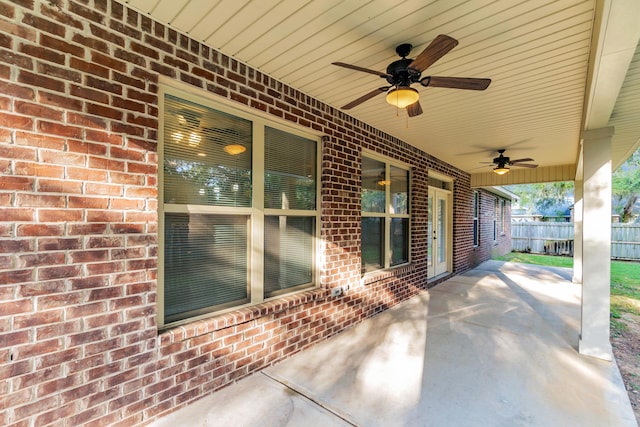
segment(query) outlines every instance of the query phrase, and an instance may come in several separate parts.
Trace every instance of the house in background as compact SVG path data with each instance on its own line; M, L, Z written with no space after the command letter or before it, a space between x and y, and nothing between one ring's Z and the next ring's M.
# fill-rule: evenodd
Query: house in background
M483 2L390 6L386 3L220 2L203 11L201 1L118 2L114 0L0 1L0 347L0 423L7 425L142 425L335 334L507 249L511 197L491 187L515 183L575 180L579 210L576 279L584 284L581 353L608 358L608 289L598 257L609 249L594 231L602 213L598 206L610 185L610 171L639 140L640 113L627 101L639 83L628 76L637 71L638 22L633 21L634 2L564 1L542 7L530 4L485 6ZM412 110L413 118L375 97L347 112L339 107L381 85L377 78L329 65L339 60L382 71L394 59L393 46L410 40L421 51L442 32L460 40L461 45L431 67L435 75L492 78L488 91L420 88L422 115ZM505 147L515 152L521 146L540 166L499 176L477 165Z

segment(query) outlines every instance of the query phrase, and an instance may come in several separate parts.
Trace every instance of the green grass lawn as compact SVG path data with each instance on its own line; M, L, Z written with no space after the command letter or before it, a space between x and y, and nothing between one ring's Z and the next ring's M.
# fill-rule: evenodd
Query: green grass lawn
M498 257L493 258L495 259L505 261L524 263L530 264L560 267L567 267L571 268L573 265L573 259L569 257L541 255L526 253L511 252L511 253Z
M621 318L624 313L628 313L640 315L640 262L611 261L611 309L612 325L614 330L624 329L624 324L616 320ZM567 267L571 268L573 265L573 259L569 257L540 255L534 254L513 252L506 255L494 258L499 260L557 267Z

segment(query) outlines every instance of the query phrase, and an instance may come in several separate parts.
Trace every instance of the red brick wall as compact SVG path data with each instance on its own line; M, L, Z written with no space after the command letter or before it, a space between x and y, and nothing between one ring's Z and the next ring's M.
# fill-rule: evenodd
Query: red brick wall
M108 0L0 1L0 425L140 425L316 343L429 287L426 278L427 169L454 177L454 273L462 272L489 254L473 257L470 176L415 148L366 125L259 72L115 2ZM156 325L157 211L157 99L159 74L325 134L322 159L321 232L324 243L321 288L159 332ZM363 147L412 165L412 264L380 274L362 284L360 273L360 164ZM331 300L329 287L350 285L348 294Z
M505 200L505 214L504 233L499 234L497 244L494 248L492 255L503 255L507 253L511 252L512 247L511 242L511 204L509 200Z
M471 248L470 265L474 266L496 255L503 255L511 251L511 205L510 201L483 189L476 189L480 198L480 214L479 218L480 228L479 246ZM505 213L506 217L503 233L498 232L496 241L494 238L494 214L496 206L496 201L505 200ZM496 217L500 221L499 210Z

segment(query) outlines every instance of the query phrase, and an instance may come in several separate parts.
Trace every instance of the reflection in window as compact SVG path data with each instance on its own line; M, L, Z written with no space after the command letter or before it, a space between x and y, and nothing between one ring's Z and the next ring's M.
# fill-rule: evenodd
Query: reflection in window
M313 279L313 263L315 251L315 217L308 216L309 212L315 212L317 195L316 159L317 153L315 141L277 129L265 127L265 187L264 192L265 208L279 211L277 216L266 216L264 230L265 247L264 252L264 298L277 295L287 290L311 283ZM298 211L308 211L302 217Z
M265 207L276 209L314 210L316 206L316 145L315 141L303 138L280 130L267 127L265 131Z
M265 238L264 275L265 279L264 286L265 297L277 295L280 291L311 283L313 279L313 272L315 221L315 217L282 216L265 216Z
M384 163L379 161L363 157L362 164L362 212L375 212L380 213L385 212L385 186L387 182Z
M161 215L163 260L160 281L164 317L159 322L164 325L224 309L314 286L316 236L318 216L317 205L317 141L262 124L166 93L163 99L163 126L161 154L163 165L160 184L163 200ZM255 158L254 141L264 141L264 157ZM265 177L254 189L256 172ZM264 240L255 237L262 233ZM262 271L262 276L253 272Z
M164 203L218 206L251 206L251 165L252 125L250 121L239 118L167 95L165 102L166 116L164 134ZM224 148L234 145L245 149L237 154L229 154Z
M408 246L409 224L408 218L391 218L391 265L397 265L407 263L409 260Z
M409 171L405 168L390 164L381 160L363 156L362 165L362 271L367 272L383 268L409 263Z
M391 181L390 185L391 191L391 213L400 214L408 214L408 188L409 174L407 170L392 166L390 168Z
M382 218L368 217L364 217L362 220L362 258L363 270L366 272L376 270L384 267L384 222Z

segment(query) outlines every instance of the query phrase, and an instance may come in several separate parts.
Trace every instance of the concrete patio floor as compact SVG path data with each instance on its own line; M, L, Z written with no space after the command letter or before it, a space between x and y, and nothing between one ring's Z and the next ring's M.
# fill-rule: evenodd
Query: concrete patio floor
M471 271L453 278L421 294L284 361L238 382L154 422L153 427L201 426L525 426L637 426L617 364L579 355L577 349L580 320L580 286L571 282L571 270L492 261L488 261Z

